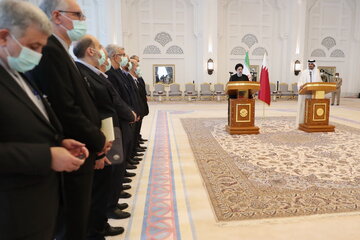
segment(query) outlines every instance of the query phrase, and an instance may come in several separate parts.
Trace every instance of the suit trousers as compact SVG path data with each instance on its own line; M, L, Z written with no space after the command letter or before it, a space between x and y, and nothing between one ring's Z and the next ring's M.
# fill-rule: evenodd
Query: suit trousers
M81 172L78 171L70 173L62 173L62 190L63 200L60 208L57 229L56 240L84 240L86 239L91 198L92 187L94 171L94 161L95 155L91 154L82 167Z
M111 212L111 211L115 210L115 209L120 197L120 193L123 189L123 181L126 170L126 167L127 161L124 161L120 164L112 165L111 178L110 188L110 192L107 205L107 211Z
M90 212L89 217L88 235L87 239L104 239L100 232L104 230L106 224L108 219L107 216L107 203L110 196L111 177L112 173L113 165L109 165L104 167L104 169L94 171L94 177L92 189L92 195Z

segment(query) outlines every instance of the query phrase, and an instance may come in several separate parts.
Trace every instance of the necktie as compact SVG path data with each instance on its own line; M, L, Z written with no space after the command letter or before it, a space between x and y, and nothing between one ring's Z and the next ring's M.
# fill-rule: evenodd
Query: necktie
M312 72L311 71L309 72L310 76L310 82L312 82Z

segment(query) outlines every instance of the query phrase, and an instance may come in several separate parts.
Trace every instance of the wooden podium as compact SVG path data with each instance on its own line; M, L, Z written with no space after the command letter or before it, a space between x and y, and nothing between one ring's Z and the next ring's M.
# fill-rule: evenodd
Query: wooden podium
M230 133L231 135L236 134L259 134L259 128L254 126L255 108L255 99L248 99L248 93L250 89L254 93L260 89L260 82L242 81L233 81L227 83L226 90L226 94L236 96L236 98L229 98L229 106L228 125L226 125L226 131ZM242 95L244 97L238 97Z
M307 132L334 132L335 126L329 124L330 99L325 99L325 94L336 91L336 83L318 82L312 83L307 83L299 90L299 94L303 95L312 94L312 99L306 99L305 104L305 110L304 123L299 125L299 130Z

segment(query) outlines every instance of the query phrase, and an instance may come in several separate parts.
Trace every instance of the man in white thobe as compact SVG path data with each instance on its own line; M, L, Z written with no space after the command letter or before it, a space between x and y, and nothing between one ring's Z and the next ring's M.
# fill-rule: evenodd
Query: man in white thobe
M299 79L298 85L299 93L305 83L316 82L322 82L321 76L320 75L320 71L316 68L315 67L315 60L308 60L308 68L302 71L301 75ZM296 121L296 125L298 128L299 124L300 124L304 123L305 107L305 103L306 99L310 99L311 98L311 94L306 94L308 95L299 95L298 98L298 108Z

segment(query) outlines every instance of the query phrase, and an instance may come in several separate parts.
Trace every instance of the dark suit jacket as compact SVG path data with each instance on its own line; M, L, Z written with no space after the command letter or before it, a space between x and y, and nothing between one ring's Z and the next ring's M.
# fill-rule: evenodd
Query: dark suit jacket
M96 108L93 102L92 95L87 82L81 75L75 64L67 52L55 36L50 36L47 44L43 49L43 56L38 66L29 73L41 90L46 94L64 129L65 137L74 139L86 144L92 156L97 152L101 151L105 141L105 137L100 130L101 122ZM73 174L79 173L93 171L93 157L91 161L86 161L77 172Z
M108 77L109 81L112 83L115 89L121 97L127 104L134 111L132 99L128 85L126 80L121 72L121 70L115 70L112 66L111 69L105 73L109 76Z
M52 236L57 214L59 194L58 178L58 174L51 169L51 158L50 147L60 145L62 139L61 126L47 102L43 99L43 102L47 111L50 122L46 119L23 90L0 64L0 170L0 239L23 239L42 240L49 239L44 232L49 231Z
M93 71L85 65L77 61L76 64L81 73L88 81L90 85L90 88L94 97L94 102L98 110L99 114L101 120L111 117L113 118L114 127L119 127L119 122L118 117L116 111L114 107L114 101L107 86L106 87L105 82L101 75L99 75Z
M149 113L149 109L147 101L147 97L146 88L145 82L142 77L140 78L138 78L138 80L140 84L139 86L140 86L139 90L141 99L142 99L144 106L144 116L147 116Z
M128 138L129 132L129 122L132 122L134 119L131 108L124 102L116 91L111 83L107 78L102 75L99 75L86 66L81 63L77 62L77 65L84 77L88 79L92 90L95 97L95 103L100 113L101 119L112 117L114 123L114 127L120 127L122 134L122 139ZM113 148L108 155L111 161L112 152L116 153L117 148L116 150L113 144ZM123 141L122 140L122 144L127 142ZM118 142L117 139L114 144ZM123 145L121 148L123 149Z
M230 81L249 81L249 78L245 75L243 73L241 77L236 76L238 75L237 74L235 74L231 76L229 80Z

